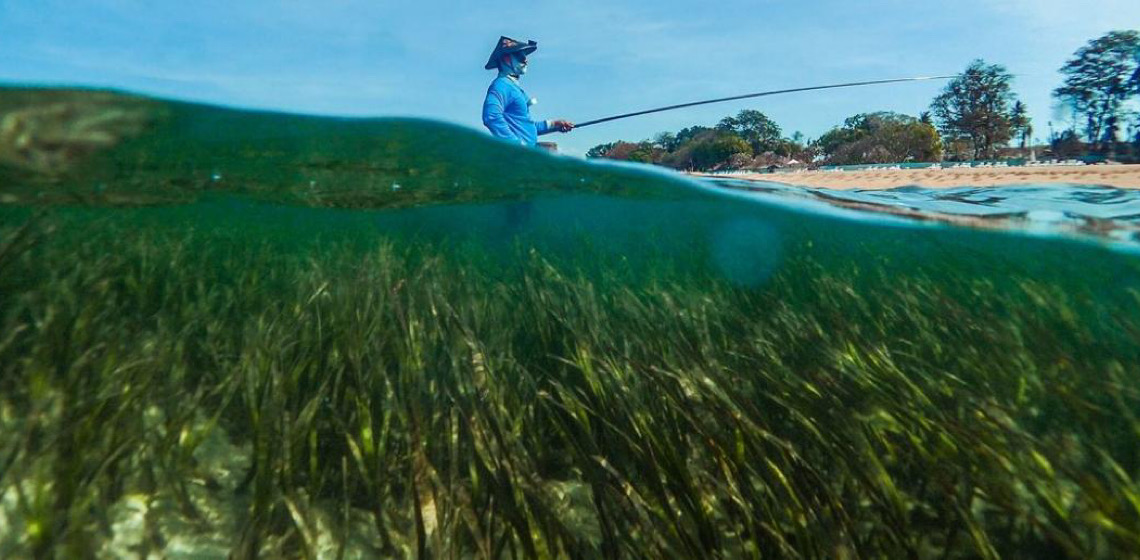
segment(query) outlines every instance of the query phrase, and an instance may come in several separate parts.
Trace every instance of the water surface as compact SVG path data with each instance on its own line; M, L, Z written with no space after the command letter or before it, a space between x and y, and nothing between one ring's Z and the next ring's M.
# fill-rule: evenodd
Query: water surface
M241 111L94 92L7 89L0 99L0 556L337 557L758 557L1122 557L1140 548L1140 346L1140 264L1134 251L1135 197L1095 187L822 192L726 182L697 183L657 170L591 163L508 146L469 130L417 119L345 120ZM1003 222L1000 228L938 218L950 214ZM882 205L906 206L909 214L884 213Z

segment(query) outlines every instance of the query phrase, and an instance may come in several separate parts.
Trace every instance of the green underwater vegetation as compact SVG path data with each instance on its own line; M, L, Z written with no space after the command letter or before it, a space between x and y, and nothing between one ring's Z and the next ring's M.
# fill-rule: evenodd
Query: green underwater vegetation
M402 118L346 119L236 110L177 102L168 102L104 91L0 88L0 204L83 204L130 206L191 202L208 193L235 193L279 202L329 207L390 208L514 199L537 193L593 191L614 194L637 192L639 197L672 195L645 186L660 182L632 172L588 173L589 164L570 158L556 158L506 143L487 142L485 136L468 129L427 120ZM568 170L585 174L571 183L565 180Z
M231 111L96 93L0 91L0 238L0 557L331 558L758 558L1091 558L1137 557L1140 534L1140 259L1093 243L940 227L901 227L795 212L701 191L665 177L522 152L446 126L416 121L340 121ZM82 127L70 116L9 118L66 99L100 106ZM505 153L522 159L509 167L482 160Z

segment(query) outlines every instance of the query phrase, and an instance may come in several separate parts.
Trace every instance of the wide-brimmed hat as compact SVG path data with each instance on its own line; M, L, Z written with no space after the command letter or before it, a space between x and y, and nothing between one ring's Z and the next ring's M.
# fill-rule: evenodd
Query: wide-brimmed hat
M503 55L511 54L521 52L528 55L537 50L537 42L532 40L524 42L513 39L505 36L501 36L497 43L495 48L485 66L487 70L497 69L499 65L499 61Z

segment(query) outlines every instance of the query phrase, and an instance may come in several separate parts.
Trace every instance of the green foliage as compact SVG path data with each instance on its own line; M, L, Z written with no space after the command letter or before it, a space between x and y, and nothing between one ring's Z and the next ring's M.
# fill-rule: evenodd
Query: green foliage
M714 129L707 127L698 125L696 126L687 127L678 132L674 138L674 143L672 147L669 151L674 151L681 146Z
M1051 139L1050 147L1053 157L1060 159L1066 159L1078 157L1089 153L1089 147L1081 141L1080 136L1075 130L1070 129L1063 131Z
M1019 100L1014 103L1011 111L1010 120L1011 127L1014 135L1020 137L1020 148L1026 148L1033 130L1030 118L1024 103Z
M642 163L659 163L666 154L664 150L650 142L640 142L637 146L629 155L629 160Z
M692 142L692 152L691 157L692 167L697 170L707 170L728 162L733 155L737 154L752 155L752 149L748 142L733 133L713 132L702 136Z
M726 117L718 123L717 129L733 133L747 142L751 147L752 152L758 154L766 152L774 152L780 155L791 155L787 153L779 153L786 150L787 144L782 141L782 134L779 126L759 110L741 110L736 117Z
M1063 85L1054 91L1053 95L1068 105L1077 116L1084 119L1084 131L1086 139L1095 146L1110 147L1117 140L1119 131L1125 123L1124 104L1129 98L1140 95L1140 32L1133 30L1110 32L1078 49L1074 55L1059 71L1066 76Z
M616 146L618 142L610 142L591 147L586 153L586 158L599 158L604 157Z
M193 104L145 99L104 91L0 88L0 203L149 205L191 202L206 194L226 192L322 206L392 208L438 204L519 196L518 186L536 190L567 188L582 191L584 185L567 186L551 179L570 166L582 171L594 167L502 142L485 142L487 136L474 130L426 120L393 118L331 120L304 116L246 112ZM636 177L609 181L609 188L624 189ZM595 181L588 188L602 187Z
M680 145L676 135L670 132L661 132L655 136L652 142L653 146L667 152L675 150Z
M970 159L993 158L997 148L1005 144L1012 137L1011 110L1016 98L1010 87L1012 77L1002 65L988 65L981 59L973 61L962 74L952 79L940 94L932 101L931 109L944 139L948 142L963 140L968 142L971 149Z
M95 129L125 132L121 143L66 162L73 167L2 184L0 211L0 557L467 558L681 558L842 557L848 558L1127 557L1140 547L1140 268L1132 255L1081 245L939 228L878 228L733 202L641 174L602 170L425 122L349 122L166 105L167 125L143 136L111 106L90 107L67 95L60 101L91 126L109 113L109 129L47 119L44 137L93 143ZM752 147L732 133L703 129L670 156L698 146L723 154ZM563 210L584 208L598 221L597 237L577 238L561 220ZM518 228L535 200L556 234ZM664 231L647 231L641 219L667 209L677 212ZM4 161L3 173L33 172L37 158ZM20 137L46 155L59 147L32 132ZM757 283L740 277L768 259L774 264ZM632 222L628 251L613 222ZM629 154L661 147L629 143ZM217 169L227 180L197 181ZM175 203L207 189L194 205Z
M605 144L594 147L587 153L587 157L602 157L608 159L630 161L645 163L655 163L659 161L663 153L661 149L648 142L634 143L618 141L611 143Z
M916 161L936 161L940 159L942 147L939 135L932 125L909 116L890 112L858 114L847 119L842 127L833 128L818 139L816 145L829 164L838 165Z
M780 128L759 111L743 110L735 117L726 117L714 128L699 126L686 127L676 133L664 132L657 135L653 140L636 143L620 141L596 146L587 153L587 157L599 157L659 164L679 169L708 170L730 167L740 167L754 163L751 156L769 152L785 157L800 157L810 160L812 154L797 140L780 138Z
M0 230L0 503L0 552L7 558L199 554L211 557L855 557L1127 557L1140 548L1140 357L1134 338L1140 327L1135 265L1086 247L1032 251L1033 262L1050 261L1041 275L1004 252L917 249L893 235L868 245L795 244L786 265L762 288L743 288L723 280L694 253L654 256L643 270L585 249L575 258L520 244L506 268L477 246L435 246L369 234L350 243L339 220L322 236L298 236L298 209L289 210L276 241L267 222L182 228L149 214L61 214L29 223L8 209Z

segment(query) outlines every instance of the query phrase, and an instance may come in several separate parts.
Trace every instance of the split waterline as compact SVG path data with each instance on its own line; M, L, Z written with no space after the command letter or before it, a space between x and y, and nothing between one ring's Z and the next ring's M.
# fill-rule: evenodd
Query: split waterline
M0 91L0 442L0 557L159 554L171 557L598 556L1126 556L1140 546L1140 260L1126 247L1085 232L1012 233L903 220L697 186L669 176L521 151L460 129L420 120L347 121L244 112L87 92Z

